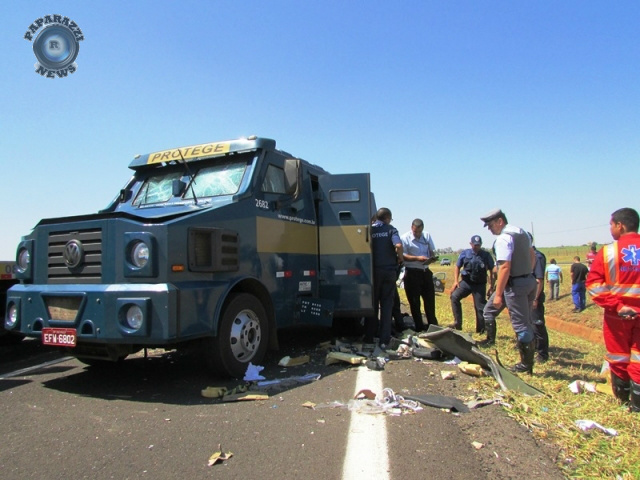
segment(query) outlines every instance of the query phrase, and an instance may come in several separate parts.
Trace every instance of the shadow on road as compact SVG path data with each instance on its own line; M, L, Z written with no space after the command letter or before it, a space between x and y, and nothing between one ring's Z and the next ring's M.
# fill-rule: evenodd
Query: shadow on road
M103 366L85 366L81 369L76 369L67 375L44 381L43 385L47 388L71 394L108 400L126 399L130 401L187 405L224 403L220 400L206 398L201 395L202 390L210 386L231 388L247 384L242 379L238 380L217 377L207 370L204 363L195 355L183 354L173 351L163 352L147 356L137 356L116 364L107 364ZM305 327L282 330L279 334L280 350L274 352L270 351L262 364L264 368L261 373L267 380L284 379L315 373L325 377L349 368L348 364L324 365L326 350L318 348L318 344L334 339L332 330ZM278 366L278 361L285 356L296 357L308 354L310 362L296 367L285 368ZM295 388L304 383L287 382L284 386L276 385L270 388L269 395ZM46 373L51 373L52 369L46 369Z

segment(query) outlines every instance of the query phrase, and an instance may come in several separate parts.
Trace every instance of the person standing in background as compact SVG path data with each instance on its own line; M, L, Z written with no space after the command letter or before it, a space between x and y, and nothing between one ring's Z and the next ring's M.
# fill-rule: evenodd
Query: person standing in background
M556 264L556 260L552 258L549 265L546 268L546 279L550 289L550 300L559 300L559 284L561 284L563 280L562 269Z
M482 248L482 238L478 235L473 235L470 244L471 248L464 250L457 260L454 270L454 282L452 286L451 304L454 321L448 328L462 330L462 311L461 300L472 294L476 316L476 333L484 333L485 329L483 311L487 301L487 280L491 281L489 292L494 290L495 278L492 273L495 263L490 253Z
M421 310L421 299L424 304L425 315L428 324L438 325L435 310L435 290L433 282L433 274L428 266L436 260L434 243L430 234L424 231L424 224L421 219L417 218L412 221L411 230L401 236L405 267L404 285L405 291L415 325L415 332L425 331Z
M571 267L572 289L572 297L575 308L573 312L578 313L582 311L586 308L586 280L589 270L585 265L580 262L580 256L575 256Z
M596 249L596 245L595 242L591 244L590 249L586 256L587 266L590 267L593 262L595 258L597 253Z

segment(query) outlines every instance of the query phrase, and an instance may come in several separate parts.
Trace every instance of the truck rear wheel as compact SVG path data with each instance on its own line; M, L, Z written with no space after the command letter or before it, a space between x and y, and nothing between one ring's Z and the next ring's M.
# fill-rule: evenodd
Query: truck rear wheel
M232 377L243 377L249 363L257 364L263 360L268 346L268 322L266 312L261 302L251 294L241 293L231 297L222 315L219 328L218 336L212 339L206 353L209 365L218 373L225 374Z

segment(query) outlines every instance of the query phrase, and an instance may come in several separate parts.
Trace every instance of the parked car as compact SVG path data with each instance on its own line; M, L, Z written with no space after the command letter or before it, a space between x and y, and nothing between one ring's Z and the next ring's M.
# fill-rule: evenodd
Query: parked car
M451 262L449 258L443 258L442 260L441 258L440 265L443 266L450 266L451 264Z

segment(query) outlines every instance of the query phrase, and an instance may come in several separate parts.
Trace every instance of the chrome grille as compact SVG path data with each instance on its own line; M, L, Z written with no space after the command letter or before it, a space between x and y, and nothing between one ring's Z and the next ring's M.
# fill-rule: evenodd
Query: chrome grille
M48 268L47 272L49 283L67 284L72 283L101 283L102 269L102 229L89 229L60 232L53 232L49 233L48 254ZM81 246L82 258L78 265L74 267L69 266L65 259L65 249L70 242Z

